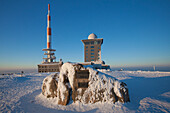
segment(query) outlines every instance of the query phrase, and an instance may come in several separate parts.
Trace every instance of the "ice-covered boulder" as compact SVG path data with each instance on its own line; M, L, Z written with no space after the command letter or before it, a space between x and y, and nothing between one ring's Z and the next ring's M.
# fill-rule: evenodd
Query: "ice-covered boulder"
M120 82L113 77L109 75L107 75L91 68L88 68L90 73L89 78L88 88L86 89L78 88L76 94L78 95L75 97L76 101L79 101L83 103L95 103L100 101L101 102L107 102L116 103L114 102L119 101L125 103L123 102L128 102L130 101L128 93L128 89L126 84L122 82Z
M74 102L78 101L84 103L84 104L100 102L109 102L114 103L118 101L123 102L128 102L130 101L128 91L127 85L124 83L119 81L113 77L104 73L103 73L91 68L84 68L82 65L78 64L67 63L63 64L60 70L60 73L54 74L49 76L44 79L42 89L42 94L48 98L50 97L55 98L57 98L58 104L65 105L68 103L71 95L69 94L72 94L72 98Z
M69 89L67 85L63 84L62 85L64 86L64 89L62 89L63 87L61 87L61 82L58 83L58 81L59 77L57 72L56 74L52 74L46 77L43 81L42 90L42 94L48 98L57 98L57 103L61 105L66 105L68 103L69 99Z
M57 93L58 83L58 74L57 76L58 73L54 74L52 74L46 77L43 81L42 90L42 94L48 98L51 97L55 98L53 97L57 97Z

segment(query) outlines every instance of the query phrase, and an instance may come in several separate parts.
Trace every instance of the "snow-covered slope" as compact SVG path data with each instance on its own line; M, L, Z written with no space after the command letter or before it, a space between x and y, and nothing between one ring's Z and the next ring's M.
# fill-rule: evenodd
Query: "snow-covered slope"
M0 75L0 112L56 112L110 112L170 112L170 72L158 72L136 71L111 71L99 70L116 78L121 81L127 83L129 91L131 102L123 104L118 102L114 104L106 103L99 103L87 105L80 103L75 103L71 102L66 106L57 105L48 100L41 95L41 88L43 79L47 76L51 74L51 73L40 74L36 73L32 73L26 74L22 77L18 75L12 75L8 76Z

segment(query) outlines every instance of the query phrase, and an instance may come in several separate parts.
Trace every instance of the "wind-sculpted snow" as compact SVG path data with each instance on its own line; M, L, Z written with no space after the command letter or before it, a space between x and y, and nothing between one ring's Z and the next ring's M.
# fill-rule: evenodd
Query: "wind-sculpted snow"
M6 77L4 77L4 79L0 79L0 111L3 112L7 112L14 111L16 107L20 105L20 101L19 103L20 98L27 94L32 93L37 90L41 88L41 81L43 80L44 76L41 75L40 77L35 76L35 77L31 75L27 74L28 75L24 75L24 77L20 76L20 77L16 75L10 75ZM3 76L2 74L1 78L3 78Z
M150 98L151 97L147 97L145 98L140 101L139 112L145 112L149 111L158 112L165 112L166 113L167 112L168 113L168 110L170 113L170 103L158 100Z

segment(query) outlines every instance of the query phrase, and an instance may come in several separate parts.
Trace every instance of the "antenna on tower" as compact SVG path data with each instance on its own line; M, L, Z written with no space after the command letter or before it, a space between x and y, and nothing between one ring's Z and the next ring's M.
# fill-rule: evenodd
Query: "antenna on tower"
M43 63L53 63L55 61L56 57L54 55L54 51L57 51L54 49L52 49L51 44L51 23L50 8L50 4L48 4L48 8L47 21L47 48L42 50L47 52L44 52L44 55L47 55L47 58L42 58L46 61Z
M44 55L46 55L46 57L43 56L43 60L42 64L38 64L38 72L42 72L40 73L47 72L59 72L60 70L61 64L60 66L59 62L56 62L56 58L54 52L55 51L57 50L53 49L52 50L51 41L51 37L52 39L51 34L52 36L51 31L51 23L50 8L50 4L48 4L48 8L47 21L47 48L41 50L43 50L44 51Z

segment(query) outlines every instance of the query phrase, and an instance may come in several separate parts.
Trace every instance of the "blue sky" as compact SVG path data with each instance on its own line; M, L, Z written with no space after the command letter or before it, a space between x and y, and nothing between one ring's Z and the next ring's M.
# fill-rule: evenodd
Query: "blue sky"
M16 69L37 68L36 65L42 62L43 54L42 48L46 48L46 22L48 2L51 6L52 46L56 51L55 53L58 61L61 57L64 62L70 61L75 62L83 62L83 46L82 39L86 39L90 33L95 33L100 38L104 38L104 42L102 46L102 60L114 67L127 66L139 66L162 65L170 65L170 0L1 0L0 3L0 46L1 44L0 53L0 70L9 69Z

